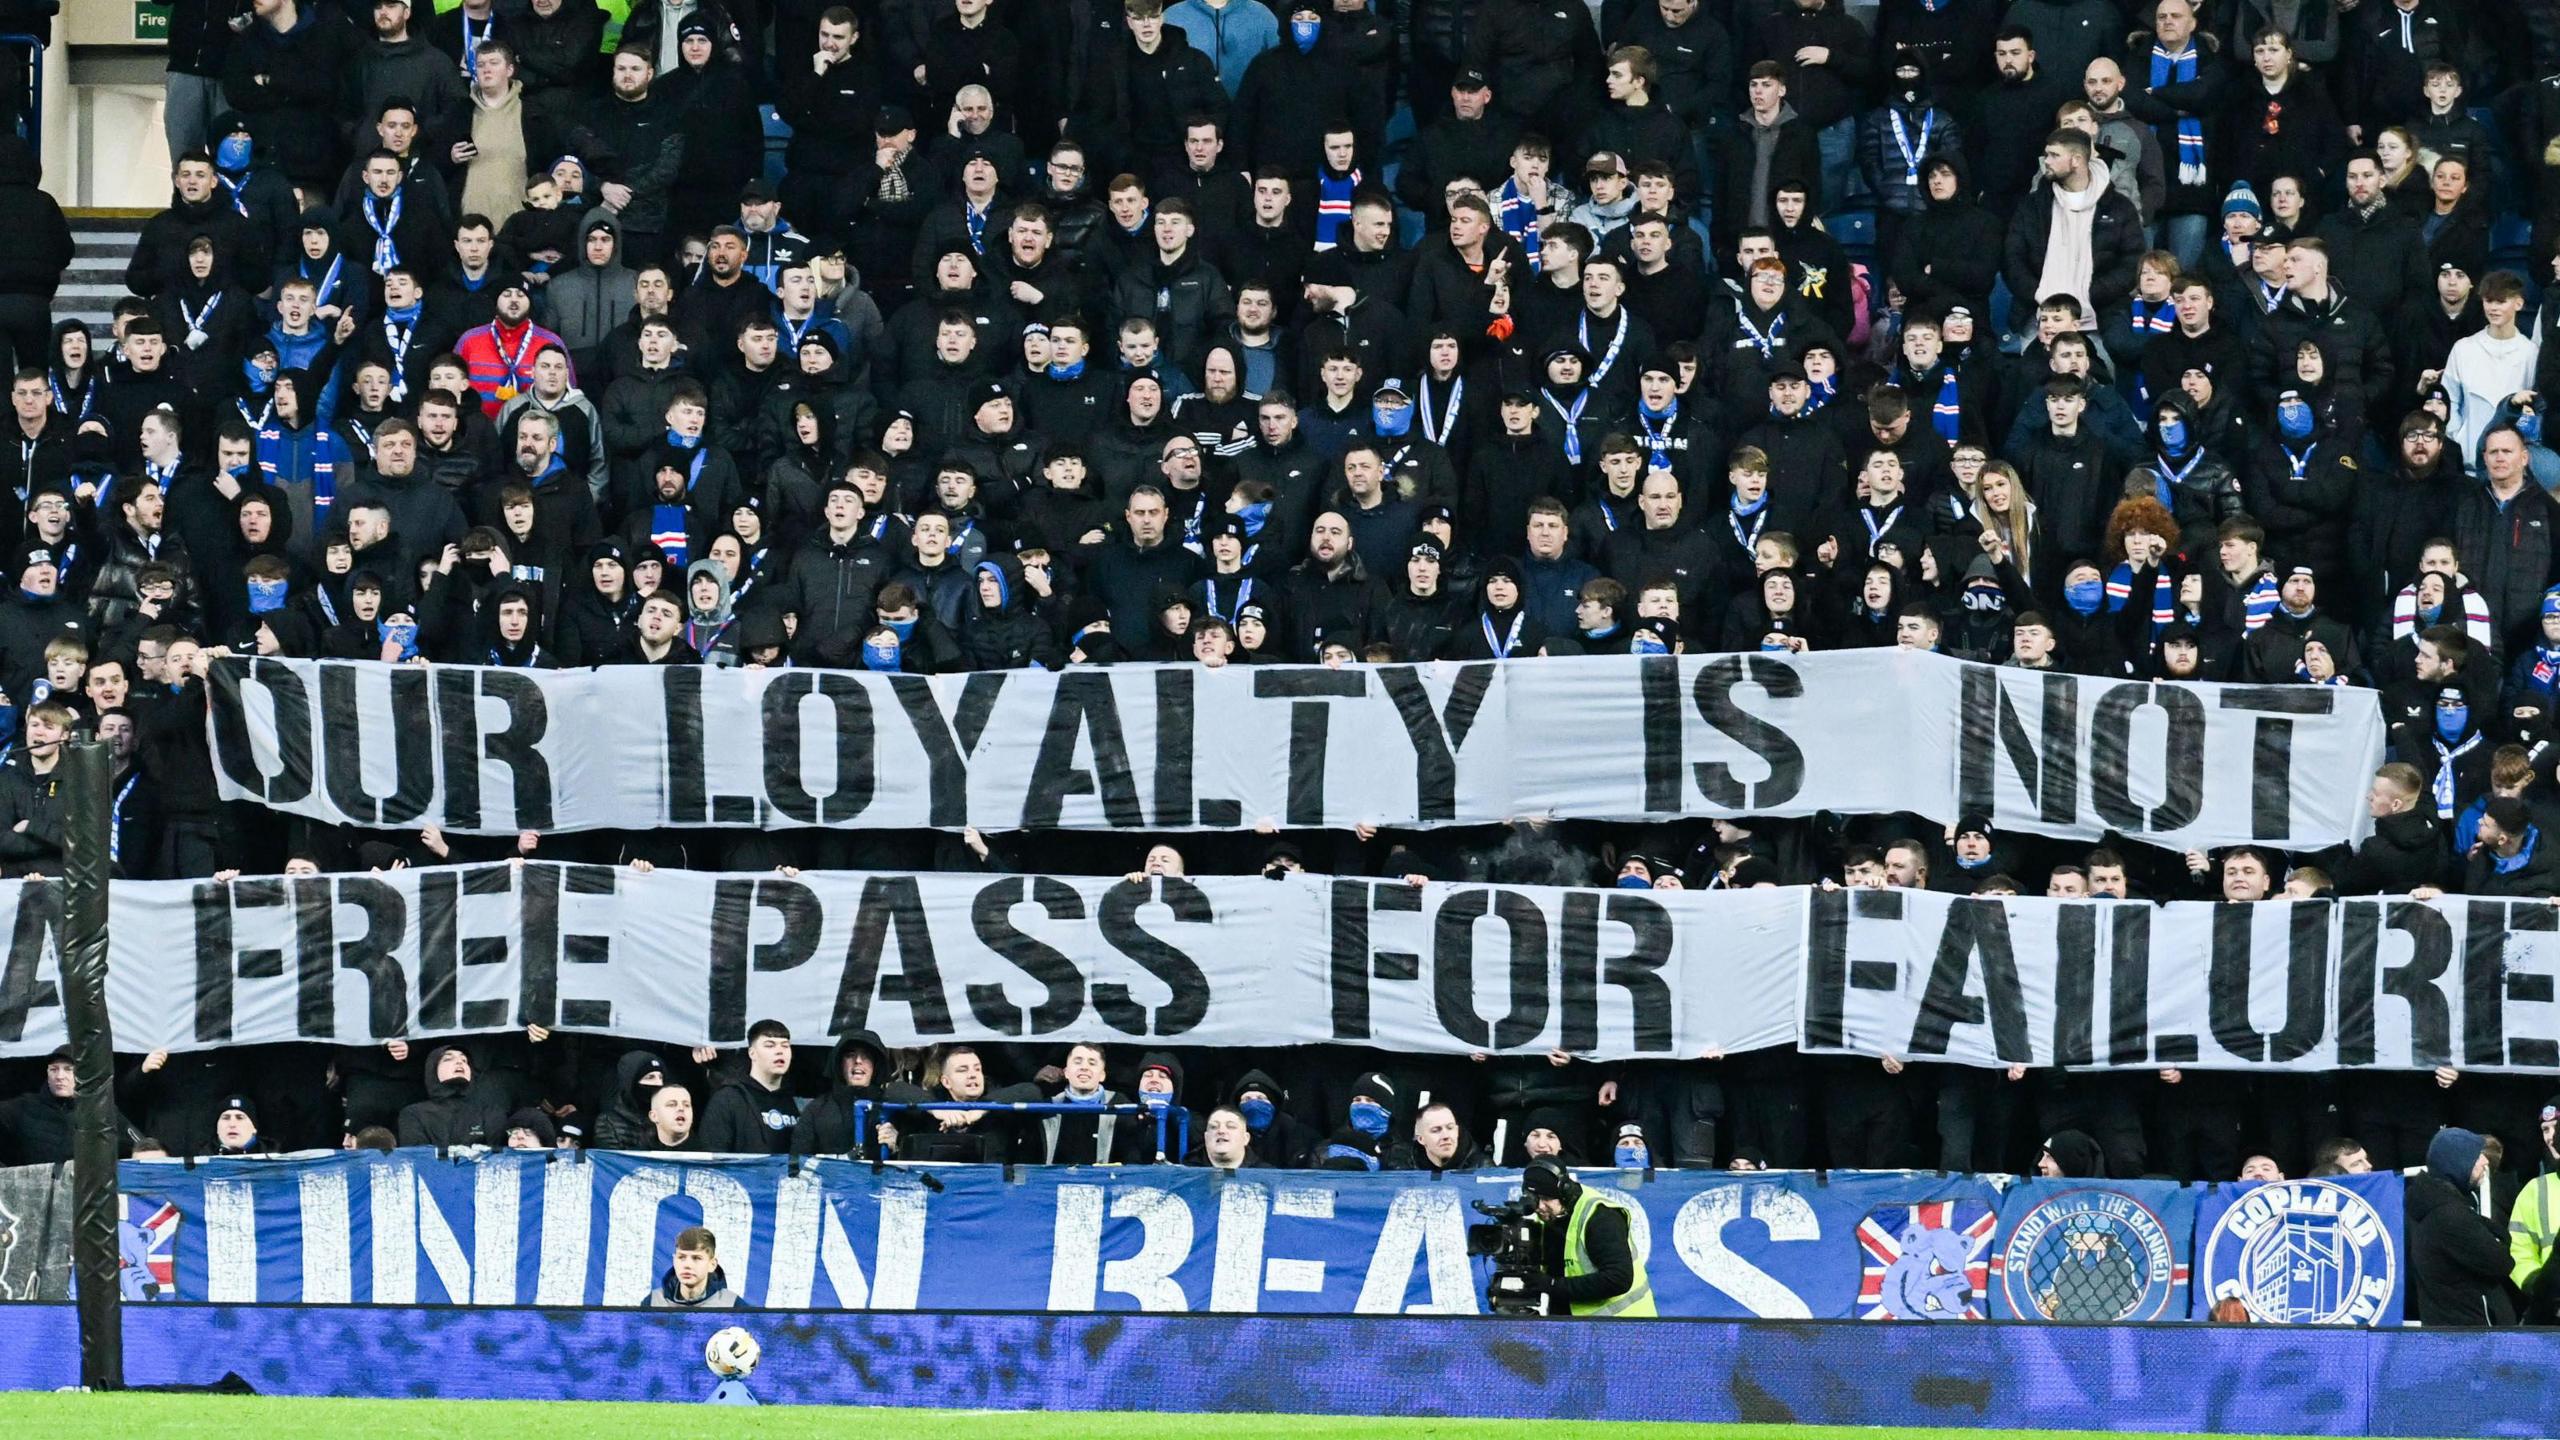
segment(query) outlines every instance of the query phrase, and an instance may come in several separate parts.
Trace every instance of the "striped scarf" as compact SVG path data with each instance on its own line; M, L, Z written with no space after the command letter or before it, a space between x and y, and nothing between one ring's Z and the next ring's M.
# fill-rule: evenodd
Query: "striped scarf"
M1495 195L1497 221L1503 230L1522 245L1531 274L1539 273L1541 243L1538 207L1523 194L1515 178L1506 180Z
M2177 180L2180 185L2194 186L2206 183L2205 140L2200 116L2181 112L2176 129ZM2183 51L2174 55L2156 43L2152 49L2148 89L2155 91L2168 84L2194 82L2198 76L2200 54L2191 39Z
M1938 394L1932 406L1931 420L1933 428L1939 436L1951 446L1958 442L1962 417L1958 377L1952 366L1942 368Z
M1320 169L1316 215L1314 249L1320 252L1337 247L1341 229L1350 222L1354 195L1363 179L1362 172L1356 169L1337 175L1328 168Z
M2174 619L2175 588L2165 567L2154 573L2150 599L2149 635L2154 642ZM2127 562L2119 562L2111 571L2105 587L2106 608L2109 614L2121 613L2133 599L2134 568Z
M2466 584L2458 587L2450 596L2438 623L2457 624L2476 645L2491 646L2495 630L2485 600L2476 589ZM2415 582L2401 588L2394 597L2391 615L2392 634L2395 639L2411 639L2422 627L2419 621Z
M2137 338L2149 338L2168 335L2176 325L2175 303L2165 300L2155 302L2147 301L2137 296L2131 301L2130 320L2131 329Z
M2274 615L2280 603L2279 584L2271 571L2261 571L2244 593L2244 632L2253 634L2260 630Z

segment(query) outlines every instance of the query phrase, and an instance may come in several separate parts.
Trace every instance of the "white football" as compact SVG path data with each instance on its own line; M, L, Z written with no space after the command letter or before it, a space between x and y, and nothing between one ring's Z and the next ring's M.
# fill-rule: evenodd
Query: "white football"
M743 1328L733 1326L719 1330L708 1339L705 1349L705 1362L713 1374L726 1378L742 1378L752 1373L760 1360L760 1346L756 1339Z

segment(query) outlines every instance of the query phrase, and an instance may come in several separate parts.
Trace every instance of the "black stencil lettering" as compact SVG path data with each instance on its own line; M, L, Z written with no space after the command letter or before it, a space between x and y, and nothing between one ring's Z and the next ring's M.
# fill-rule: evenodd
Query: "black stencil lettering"
M889 675L889 684L927 757L929 785L929 825L958 828L968 824L967 761L983 734L1006 679L1006 671L972 673L962 684L957 714L947 722L936 699L932 681L923 676L900 674Z
M1679 814L1683 809L1683 727L1678 660L1673 656L1643 658L1638 664L1643 707L1641 729L1644 750L1645 810L1656 815Z
M1357 879L1335 879L1327 889L1330 936L1329 982L1332 1037L1336 1042L1370 1039L1369 953L1370 937L1368 898L1372 886Z
M1424 822L1453 820L1456 816L1457 750L1462 748L1490 689L1495 666L1489 662L1460 666L1445 711L1435 711L1427 690L1413 666L1390 666L1378 671L1383 689L1396 708L1414 752L1419 819Z
M421 872L418 876L419 976L418 1025L428 1033L455 1029L459 1000L459 962L458 953L460 874L447 870Z
M314 731L310 694L297 671L282 662L255 658L249 661L223 660L212 666L207 681L215 751L224 772L239 786L274 806L290 805L308 797L313 789ZM248 716L241 687L244 681L258 684L269 696L275 723L274 748L279 769L271 778L260 770L248 731ZM331 728L361 724L353 712L329 719Z
M1256 669L1253 692L1256 698L1286 698L1292 702L1284 821L1291 826L1316 827L1326 825L1325 788L1329 735L1330 699L1359 699L1367 693L1366 675L1356 670L1336 670L1320 667Z
M561 946L561 866L530 861L517 870L520 931L519 954L519 994L515 1024L551 1027L557 1024L558 976ZM475 1021L474 1015L493 1002L466 1000L462 1007L464 1025L473 1028L504 1019L504 1006L499 1004L490 1020Z
M2454 1063L2451 1004L2442 982L2455 962L2452 929L2447 917L2421 902L2357 902L2343 903L2338 1005L2340 1065L2371 1065L2377 1060L2378 995L2390 995L2404 1003L2412 1062L2431 1068ZM2385 928L2407 935L2412 946L2409 960L2386 970L2379 968L2380 939Z
M2111 906L2108 979L2109 1015L2108 1060L2115 1065L2190 1063L2196 1056L2190 1037L2162 1037L2159 1051L2154 1053L2149 1028L2149 984L2153 913L2147 904L2128 902ZM2184 1050L2172 1056L2173 1041Z
M1818 889L1808 895L1808 951L1804 969L1803 1044L1808 1049L1839 1049L1845 1046L1845 1004L1848 974L1848 891Z
M1193 822L1194 750L1196 724L1195 684L1198 672L1190 667L1166 666L1155 671L1155 763L1153 787L1157 825L1168 827L1187 827Z
M1548 955L1550 946L1546 919L1532 899L1513 891L1470 889L1449 896L1434 918L1433 981L1436 1013L1447 1034L1477 1049L1507 1050L1537 1037L1545 1028L1550 1008ZM1503 921L1508 935L1509 1010L1490 1027L1474 1010L1474 923L1488 914Z
M712 936L709 971L709 1029L713 1043L736 1043L746 1037L747 974L786 971L808 961L816 952L824 915L813 889L797 880L731 877L715 883L711 924ZM781 933L769 942L753 943L759 912L769 910L781 919Z
M2251 822L2253 839L2274 841L2288 840L2292 831L2293 788L2291 747L2294 717L2318 717L2334 713L2336 696L2327 687L2305 685L2225 686L2219 693L2220 708L2257 713L2252 745Z
M782 814L805 825L846 824L868 807L875 795L876 733L870 695L857 678L845 672L790 671L768 683L762 695L763 782L767 798ZM808 790L801 762L804 740L801 701L814 693L828 704L834 742L835 786L826 797L813 796Z
M652 667L661 682L669 824L695 825L702 824L708 811L707 753L702 697L702 667L687 666Z
M950 1011L918 885L912 877L885 876L866 879L831 1020L831 1035L870 1028L869 1013L874 1001L908 1004L915 1031L928 1036L953 1034ZM894 941L900 969L883 975L881 968L885 948Z
M2510 963L2505 973L2504 1000L2511 1003L2547 1006L2554 998L2554 978L2549 972L2531 971ZM2560 1044L2548 1035L2515 1037L2508 1041L2506 1060L2511 1067L2545 1070L2560 1066ZM2520 903L2511 907L2506 922L2511 933L2552 933L2560 919L2548 904ZM2500 1028L2504 1030L2502 1012Z
M845 949L845 979L836 982L835 1011L826 1033L837 1035L870 1029L870 1006L875 996L885 1004L905 1004L920 1036L952 1034L952 1006L942 990L942 966L934 960L934 934L924 918L924 898L912 876L874 876L863 881L863 901L852 916L852 938ZM899 944L899 969L881 975L881 957L891 943Z
M2099 907L2093 904L2066 904L2057 910L2055 920L2057 963L2053 1063L2060 1066L2087 1066L2094 1061L2094 1015L2096 1003L2096 927Z
M2217 904L2214 909L2208 979L2208 1009L2211 1031L2226 1052L2251 1064L2286 1063L2309 1054L2325 1032L2329 905L2314 903L2289 907L2284 1017L2275 1032L2258 1031L2251 1017L2249 1003L2256 957L2251 919L2257 907L2247 904Z
M2206 723L2202 704L2192 692L2168 684L2152 685L2136 682L2111 687L2097 704L2091 728L2090 757L2092 803L2108 827L2132 833L2159 834L2173 832L2192 824L2202 810L2203 746ZM2134 801L2134 758L2130 752L2133 718L2146 705L2156 705L2167 714L2167 732L2157 764L2146 769L2145 778L2166 786L2163 802L2147 810Z
M486 759L507 769L514 798L513 820L509 828L547 830L556 824L550 766L538 748L548 729L547 698L539 683L528 673L503 669L486 669L466 672L477 676L481 695L504 704L507 719L503 727L485 734L480 745Z
M1106 892L1100 906L1100 931L1105 944L1131 959L1170 991L1170 999L1150 1021L1144 1008L1119 982L1097 982L1092 986L1093 1004L1105 1021L1124 1033L1171 1038L1192 1031L1207 1014L1212 997L1209 979L1189 954L1141 926L1138 916L1151 899L1171 910L1177 924L1213 926L1217 918L1208 897L1195 883L1167 876L1156 881L1152 897L1145 886L1115 885Z
M1012 921L1010 910L1027 899L1053 920L1081 921L1085 914L1081 895L1061 879L1042 877L1009 877L986 886L973 898L971 924L980 941L1046 988L1046 998L1028 1014L1029 1034L1052 1034L1077 1022L1084 1010L1085 977L1074 960L1060 950L1023 932ZM964 991L971 1013L984 1027L1016 1037L1025 1034L1026 1013L1008 998L1001 983L969 984Z
M194 920L196 971L194 1030L196 1040L209 1042L226 1041L232 1037L234 1009L233 931L229 886L205 880L192 887L191 904ZM13 928L12 948L13 966L30 905L40 903L55 887L21 887L17 924Z
M473 672L463 667L439 667L433 670L437 723L445 782L444 823L449 828L468 831L484 829L480 768L480 743Z
M59 887L50 884L13 886L16 901L5 973L0 975L0 1041L16 1042L23 1038L32 1011L62 1006L56 981L45 976L47 954L55 956L52 973L59 974ZM228 977L227 935L222 973Z
M407 904L397 888L385 881L364 876L300 878L294 882L298 954L297 1033L306 1038L336 1038L335 975L340 969L358 972L367 984L366 1031L357 1043L405 1035L409 1023L408 978L398 956L408 925ZM353 939L339 940L336 911L343 904L363 914L364 927Z
M1803 790L1806 763L1801 748L1777 726L1741 708L1733 693L1741 684L1753 684L1774 700L1797 699L1803 695L1803 679L1793 667L1767 656L1720 656L1701 665L1692 693L1699 715L1713 729L1744 748L1766 765L1770 774L1762 781L1746 784L1735 777L1733 767L1721 761L1700 762L1693 767L1698 791L1712 804L1724 810L1747 813L1765 812L1784 806Z
M1911 1055L1947 1055L1955 1025L1991 1024L1994 1052L1999 1059L2014 1065L2031 1061L2025 1007L2004 905L1994 900L1962 900L1951 906L1909 1044ZM1978 954L1981 960L1982 994L1971 993L1972 960Z
M615 866L576 863L565 868L564 887L567 896L609 896L615 894L621 871ZM564 994L558 1000L558 1022L561 1026L586 1029L610 1029L613 1009L609 1000L589 998L571 998ZM563 964L575 966L602 966L611 961L611 936L566 931L561 938Z
M374 729L353 718L362 714L355 691L360 669L354 665L322 665L319 675L326 761L324 771L330 802L357 825L390 827L412 823L425 814L435 789L435 743L432 727L409 722L429 713L428 672L413 667L388 667L391 702L394 783L391 795L377 800L366 788L363 776L365 734ZM362 667L380 676L385 667Z
M1041 747L1033 768L1034 781L1023 806L1022 823L1025 828L1057 827L1065 800L1078 794L1098 794L1108 825L1117 828L1139 828L1145 824L1115 694L1107 675L1072 668L1059 677L1044 728ZM1079 739L1089 739L1094 768L1090 771L1074 763Z
M1677 929L1666 907L1648 896L1632 892L1594 892L1577 890L1566 893L1559 948L1563 998L1562 1048L1579 1054L1599 1048L1599 990L1603 985L1623 989L1632 1001L1633 1049L1664 1053L1672 1048L1673 1022L1671 988L1662 973L1671 961ZM1634 936L1632 949L1602 956L1598 928L1603 921L1625 925Z

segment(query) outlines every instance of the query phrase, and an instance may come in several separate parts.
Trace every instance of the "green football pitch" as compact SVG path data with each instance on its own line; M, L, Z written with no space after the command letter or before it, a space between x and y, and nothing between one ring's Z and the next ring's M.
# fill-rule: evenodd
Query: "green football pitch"
M1416 1440L1821 1440L2066 1440L2086 1434L2093 1440L2168 1440L2102 1432L1849 1428L1777 1425L1701 1425L1483 1420L1109 1413L1048 1413L775 1407L754 1410L687 1405L304 1399L187 1395L13 1394L0 1395L0 1434L135 1437L279 1440L447 1440L464 1433L523 1434L550 1440L679 1440L693 1435L729 1440L835 1440L852 1433L866 1440L937 1440L941 1437L1001 1435L1008 1440L1323 1440L1375 1437Z

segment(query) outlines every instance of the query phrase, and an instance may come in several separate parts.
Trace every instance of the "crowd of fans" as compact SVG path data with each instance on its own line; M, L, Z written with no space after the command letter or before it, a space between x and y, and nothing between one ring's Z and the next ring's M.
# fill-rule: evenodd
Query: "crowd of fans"
M718 868L1098 869L1090 838L872 833L344 834L218 802L203 740L205 671L224 652L509 666L836 666L918 673L1153 660L1216 666L1898 646L2089 675L2377 687L2391 731L2369 842L2325 855L2075 847L1904 817L1199 837L1147 850L1138 875L1282 870L1650 887L1822 882L2134 897L2560 892L2550 813L2560 646L2560 455L2541 295L2560 277L2560 10L2541 0L1891 0L1863 19L1831 0L798 0L501 0L419 15L406 0L173 0L167 90L173 197L140 233L109 335L49 313L71 240L24 147L0 146L0 339L13 354L0 616L0 874L59 867L52 773L66 735L89 728L116 747L118 870L146 879L531 855ZM774 1022L732 1056L537 1032L446 1045L153 1054L124 1077L130 1138L180 1154L398 1141L840 1153L855 1146L853 1099L1164 1098L1195 1111L1177 1162L1452 1169L1533 1155L1660 1165L1903 1166L2206 1178L2429 1165L2436 1248L2470 1252L2513 1212L2529 1304L2555 1227L2514 1206L2518 1184L2560 1161L2542 1081L2495 1075L2025 1074L1767 1052L1604 1067L1556 1057L1435 1060L1342 1049L1142 1056L999 1046L904 1054L851 1035L818 1062ZM1156 1160L1145 1109L1125 1116L895 1115L874 1134L904 1159ZM66 1154L67 1062L0 1111L0 1160Z

